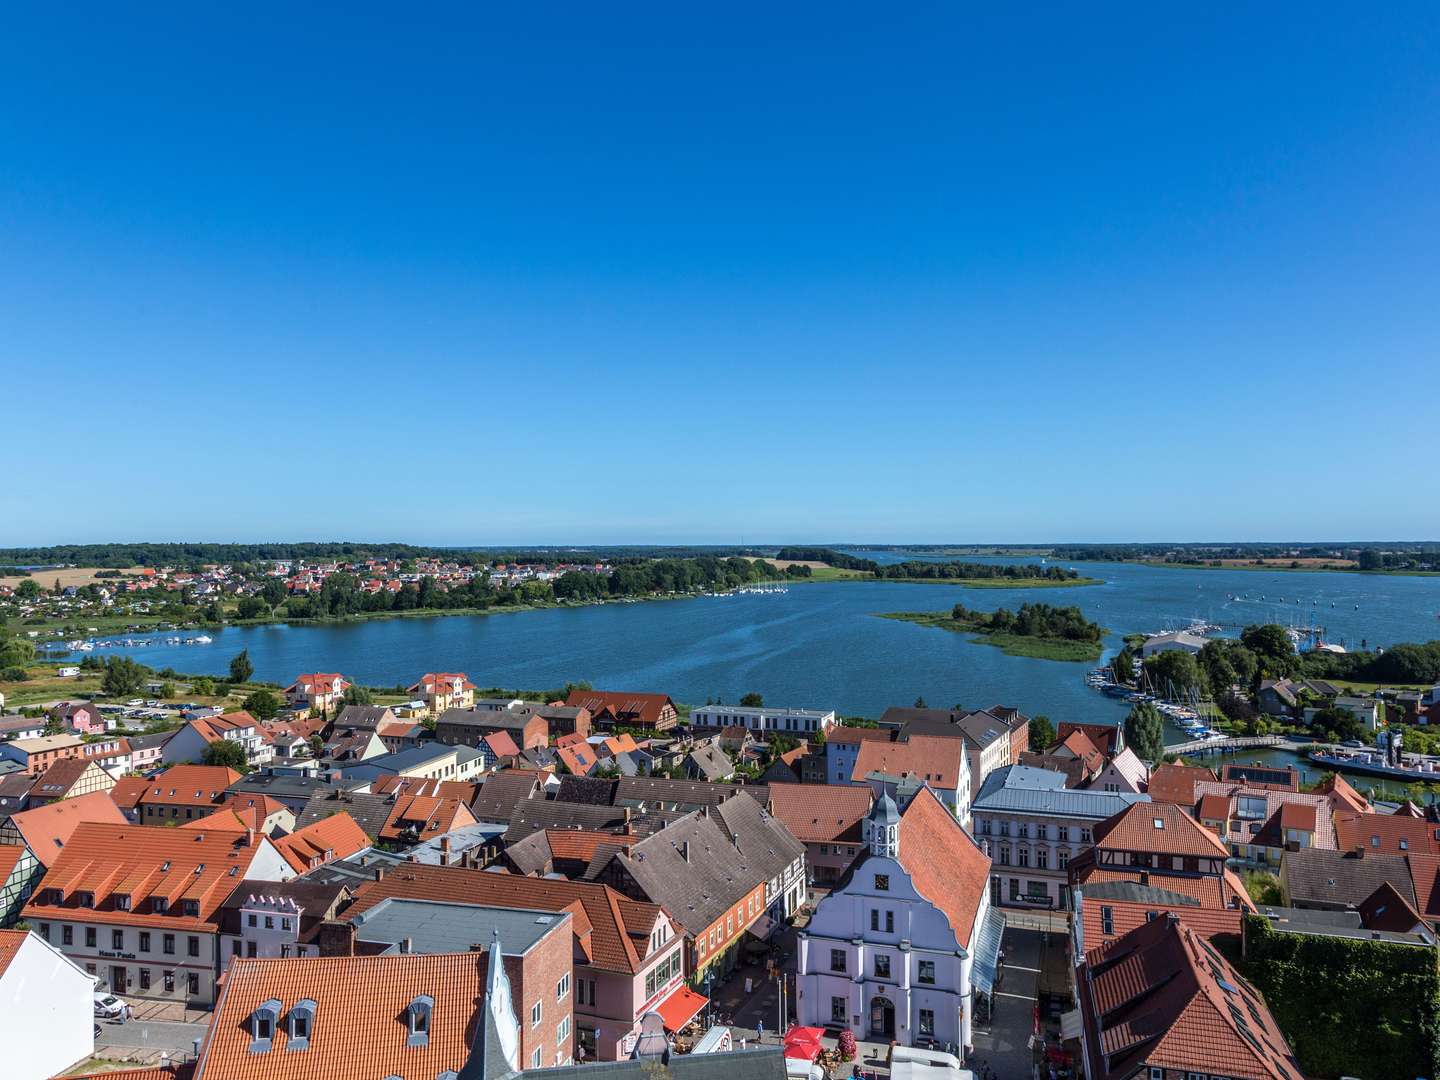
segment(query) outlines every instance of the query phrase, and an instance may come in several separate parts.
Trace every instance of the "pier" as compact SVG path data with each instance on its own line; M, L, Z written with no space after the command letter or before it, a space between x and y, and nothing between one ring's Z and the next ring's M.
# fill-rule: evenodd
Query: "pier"
M1228 737L1221 739L1197 740L1163 746L1164 754L1204 754L1210 752L1219 753L1260 748L1285 750L1298 753L1301 745L1278 735ZM1319 745L1306 743L1307 749Z

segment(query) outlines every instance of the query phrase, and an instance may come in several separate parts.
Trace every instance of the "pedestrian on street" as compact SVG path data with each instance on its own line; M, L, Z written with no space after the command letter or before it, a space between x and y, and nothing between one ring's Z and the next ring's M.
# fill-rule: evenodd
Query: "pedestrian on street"
M757 1043L763 1042L764 1028L763 1020L759 1020L757 1023Z

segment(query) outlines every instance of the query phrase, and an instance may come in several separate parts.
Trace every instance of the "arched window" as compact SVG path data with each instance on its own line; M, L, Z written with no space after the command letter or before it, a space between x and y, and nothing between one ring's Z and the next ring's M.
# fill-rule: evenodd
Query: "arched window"
M288 1017L287 1050L304 1050L308 1048L308 1043L314 1028L315 1015L317 1006L313 999L303 999L295 1004L291 1009Z
M260 1053L269 1051L272 1047L273 1040L281 1009L281 1001L271 998L256 1008L251 1017L251 1029L252 1039L249 1052Z
M428 1046L431 1020L434 1001L429 995L418 995L411 1002L407 1010L407 1021L408 1025L407 1046Z

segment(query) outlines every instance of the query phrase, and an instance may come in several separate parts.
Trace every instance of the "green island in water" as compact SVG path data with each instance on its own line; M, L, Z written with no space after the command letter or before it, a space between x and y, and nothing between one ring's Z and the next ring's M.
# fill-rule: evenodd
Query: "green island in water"
M975 640L1000 648L1007 654L1033 658L1074 662L1093 662L1099 659L1106 629L1086 619L1078 607L1056 607L1043 603L1026 604L1014 612L1004 608L991 612L972 611L957 603L950 612L901 612L879 613L879 617L973 635Z

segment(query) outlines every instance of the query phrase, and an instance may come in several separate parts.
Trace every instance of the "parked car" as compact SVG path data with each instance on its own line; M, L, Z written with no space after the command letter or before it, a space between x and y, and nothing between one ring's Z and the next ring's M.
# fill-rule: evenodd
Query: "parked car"
M126 1009L126 1003L115 995L100 991L96 991L93 996L94 1010L94 1015L106 1019L118 1019L123 1017Z

